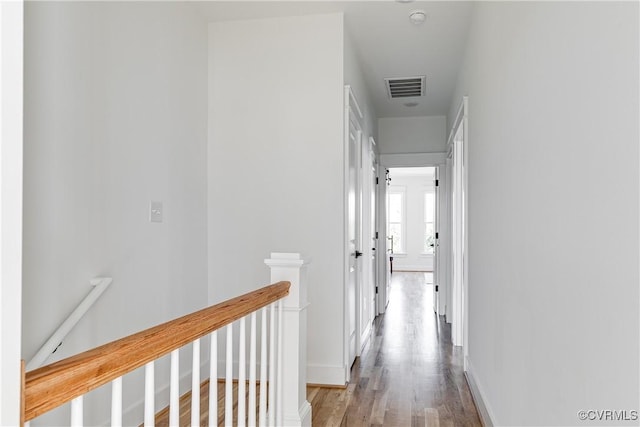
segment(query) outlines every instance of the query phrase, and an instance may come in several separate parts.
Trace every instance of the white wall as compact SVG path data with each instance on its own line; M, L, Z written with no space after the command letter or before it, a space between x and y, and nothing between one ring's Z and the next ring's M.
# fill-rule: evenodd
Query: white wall
M0 197L0 402L0 425L7 426L20 424L20 405L21 371L20 364L21 330L20 325L22 280L21 275L22 253L23 123L23 2L0 2Z
M25 92L23 357L28 360L90 289L88 279L101 275L113 277L114 282L49 361L56 360L204 307L207 301L206 224L207 52L207 27L185 3L124 3L27 2L25 8ZM125 409L143 396L139 376L125 379ZM108 406L100 403L88 401L85 422L92 424L108 419ZM164 201L164 223L149 223L149 200ZM139 406L134 418L125 419L129 424L142 420ZM163 386L163 375L158 368L157 385Z
M362 125L364 136L363 141L368 141L369 137L373 137L377 145L378 143L378 118L374 107L372 103L369 90L365 82L364 75L365 69L363 68L359 53L353 44L352 37L346 28L344 32L343 52L344 56L344 85L350 85L354 93L364 117Z
M409 117L379 118L378 123L379 149L381 154L412 153L430 153L446 151L446 116L423 116L421 117Z
M538 2L488 3L477 4L464 65L451 109L451 122L464 93L469 95L469 366L497 425L582 425L576 411L583 409L637 410L639 399L639 223L639 147L638 116L639 31L637 3L583 2L557 3Z
M406 229L404 235L405 243L405 247L402 252L394 251L393 267L394 271L433 271L433 255L424 254L424 195L426 191L434 192L434 186L433 175L429 176L394 176L392 168L390 175L392 179L388 192L392 192L396 187L403 188L405 196L405 213Z
M343 277L344 247L343 164L343 19L341 14L214 23L209 25L209 142L208 147L209 181L209 301L213 303L263 286L269 282L269 271L262 261L272 252L299 252L312 259L308 272L309 287L308 382L344 384L343 339Z

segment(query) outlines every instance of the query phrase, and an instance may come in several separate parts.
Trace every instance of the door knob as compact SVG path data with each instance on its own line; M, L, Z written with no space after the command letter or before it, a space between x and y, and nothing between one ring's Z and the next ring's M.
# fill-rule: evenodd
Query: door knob
M356 250L355 253L355 257L356 259L361 256L363 255L363 253L359 251Z

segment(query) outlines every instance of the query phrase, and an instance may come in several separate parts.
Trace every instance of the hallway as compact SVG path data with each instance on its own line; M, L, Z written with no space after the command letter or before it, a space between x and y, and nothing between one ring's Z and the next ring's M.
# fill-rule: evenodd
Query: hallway
M361 357L357 359L352 369L351 381L346 389L334 389L314 387L308 387L308 399L313 408L313 425L328 426L480 426L481 424L463 373L461 350L452 348L450 336L451 327L433 313L432 285L424 283L430 280L430 274L410 272L394 272L392 279L390 301L385 314L376 318L373 335Z

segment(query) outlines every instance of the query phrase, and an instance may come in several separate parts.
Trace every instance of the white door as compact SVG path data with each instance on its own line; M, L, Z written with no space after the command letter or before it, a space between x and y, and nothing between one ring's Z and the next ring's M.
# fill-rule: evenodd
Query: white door
M390 289L392 269L392 241L388 235L387 225L388 217L387 219L388 209L388 186L390 181L388 180L389 170L385 169L385 183L383 187L383 193L380 199L384 201L383 207L384 217L384 223L381 222L381 226L384 227L384 233L383 235L384 239L383 246L385 250L385 272L383 280L384 280L384 289L382 301L383 301L383 311L386 310L386 306L388 305L390 296Z
M433 308L435 313L440 313L439 301L440 301L439 295L440 289L439 248L439 215L440 206L439 199L440 195L439 188L439 168L436 166L434 177L434 230L433 253Z
M375 310L376 288L376 204L376 170L375 143L371 136L368 141L361 140L362 151L360 177L362 195L361 212L362 226L361 243L360 247L363 253L362 261L359 266L362 270L362 274L358 271L359 275L360 307L359 330L360 336L359 355L371 337L372 325L376 314Z
M465 317L464 313L465 309L466 277L465 271L466 221L465 195L466 187L465 183L464 148L464 122L460 122L455 131L452 143L452 165L453 169L452 194L452 311L453 318L452 325L452 343L456 346L463 346L464 325Z
M376 249L375 240L375 203L376 181L375 154L374 149L375 143L371 136L367 142L361 137L361 151L359 174L358 178L361 183L361 203L360 215L356 219L361 218L361 242L360 247L363 255L359 264L358 277L360 301L359 334L360 340L358 350L359 356L371 337L372 325L375 314L374 310L375 304L375 253Z
M359 272L361 262L360 233L361 229L360 208L361 193L359 183L361 129L352 107L348 103L347 107L348 123L348 181L347 204L347 231L348 271L346 296L347 300L347 362L348 368L352 365L357 355L359 339L358 334L359 329L360 298L359 291L360 287L359 283L361 279ZM347 100L352 97L349 90Z
M452 341L454 345L458 346L462 345L461 328L461 311L462 307L460 306L462 289L462 269L461 246L461 221L462 217L460 213L461 195L461 168L460 159L461 151L460 136L462 129L460 126L452 143L452 163L453 167L452 198L452 305Z
M371 247L370 266L370 272L372 291L370 295L370 317L369 321L372 323L377 312L375 309L378 290L377 265L377 252L378 248L377 225L376 221L377 217L376 212L377 207L376 202L377 201L376 196L378 183L376 159L373 144L370 147L371 171L370 207L370 243Z
M438 315L446 316L448 300L448 294L450 286L449 272L450 228L449 202L450 186L448 161L446 161L438 167L438 189L437 210L437 230L438 234L437 241L437 251L438 260L437 264L438 290Z

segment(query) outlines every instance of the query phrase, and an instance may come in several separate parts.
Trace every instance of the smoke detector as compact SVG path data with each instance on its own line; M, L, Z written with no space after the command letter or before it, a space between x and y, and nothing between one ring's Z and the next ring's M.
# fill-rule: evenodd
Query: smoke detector
M411 12L410 11L409 17L410 21L415 25L420 25L424 23L426 19L427 16L425 11L423 10L415 10Z

